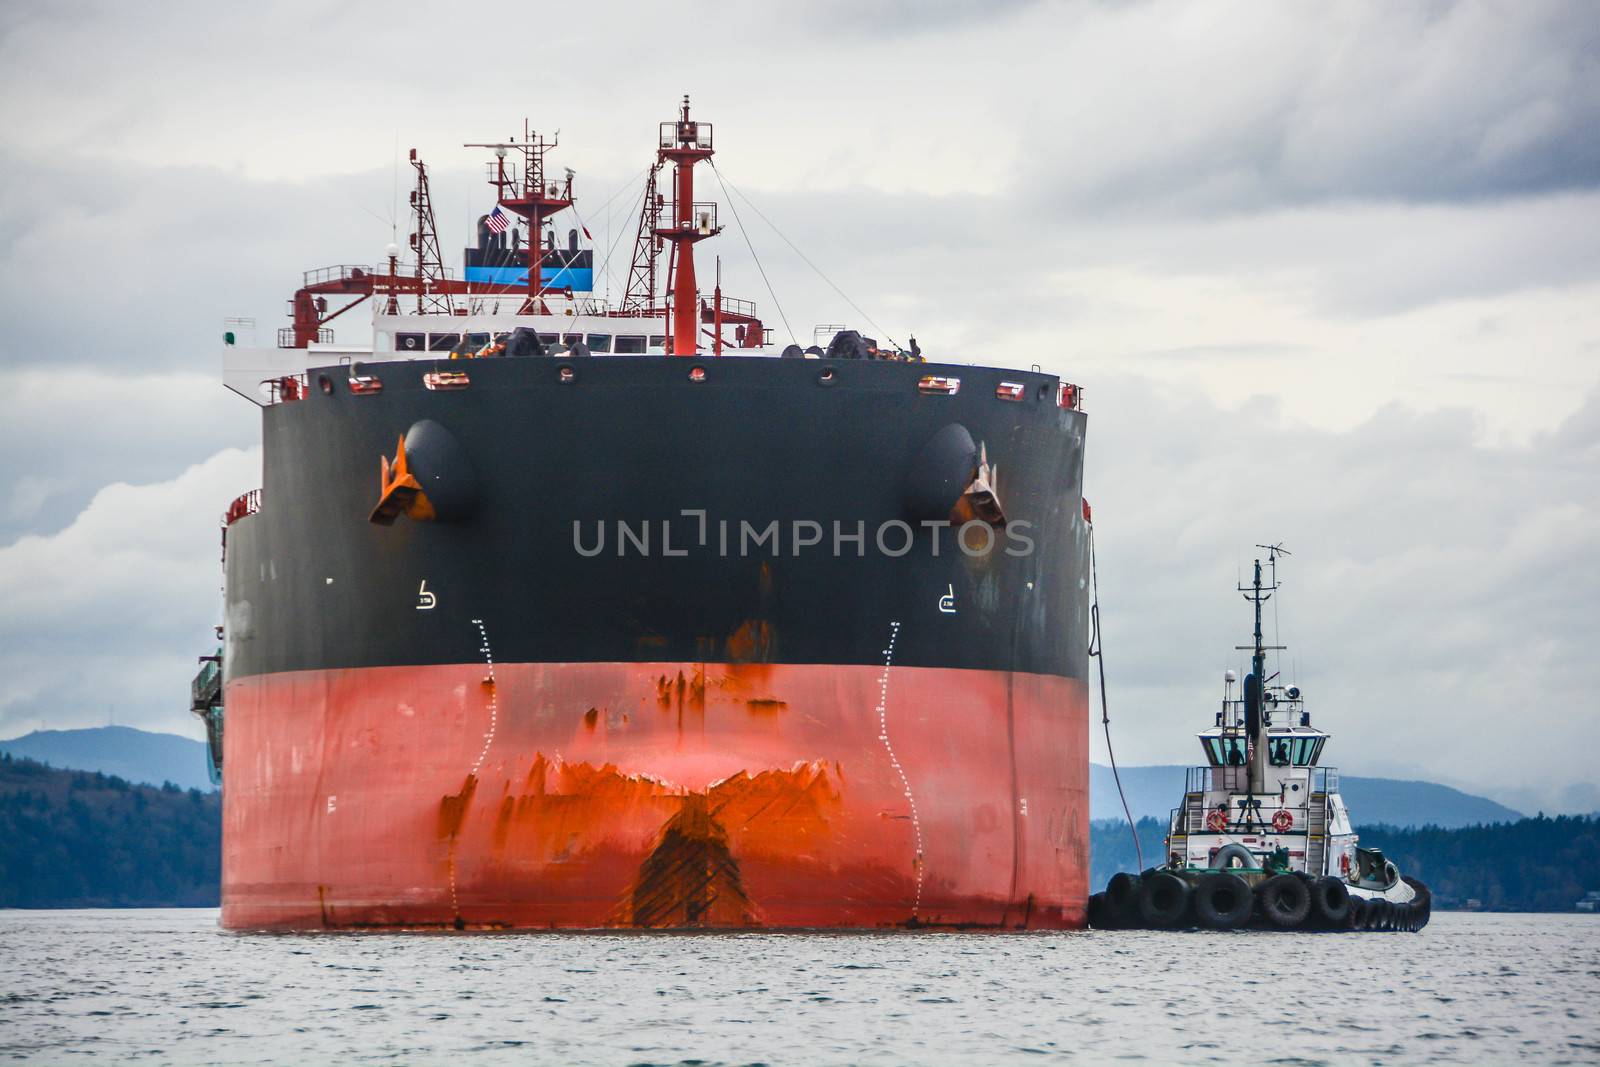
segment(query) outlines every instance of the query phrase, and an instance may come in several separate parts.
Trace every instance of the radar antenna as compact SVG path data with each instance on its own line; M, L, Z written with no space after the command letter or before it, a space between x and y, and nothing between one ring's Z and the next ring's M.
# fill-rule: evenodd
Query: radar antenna
M1266 551L1271 571L1270 583L1263 584L1263 567L1261 558L1254 559L1252 585L1238 585L1239 592L1254 606L1253 645L1234 647L1252 652L1251 670L1244 680L1243 694L1247 735L1251 747L1249 765L1249 799L1265 791L1266 741L1266 717L1263 705L1266 651L1283 649L1281 645L1265 646L1263 638L1262 607L1279 587L1275 572L1276 557L1290 554L1280 544L1255 546Z

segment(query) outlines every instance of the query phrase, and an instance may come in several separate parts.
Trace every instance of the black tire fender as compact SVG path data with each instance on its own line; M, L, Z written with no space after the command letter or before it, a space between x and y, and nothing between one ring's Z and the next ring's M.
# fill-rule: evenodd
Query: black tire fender
M1237 875L1225 872L1214 872L1202 876L1194 892L1193 903L1196 915L1202 925L1208 928L1221 930L1241 928L1248 923L1252 914L1253 900L1249 885Z
M1281 929L1297 929L1304 925L1311 911L1311 894L1305 883L1290 873L1271 877L1258 888L1257 897L1263 917L1272 925Z
M1139 910L1140 882L1137 876L1127 872L1119 872L1110 879L1105 894L1111 921L1118 926L1130 927L1138 925L1141 917Z
M1352 901L1347 887L1342 880L1329 876L1315 880L1311 886L1312 911L1319 923L1329 929L1344 929L1349 926Z
M1189 911L1191 888L1185 880L1170 872L1156 871L1144 878L1140 885L1139 906L1141 916L1146 924L1153 928L1168 928L1182 924Z
M1217 853L1212 862L1219 869L1229 868L1231 859L1237 857L1242 861L1240 866L1251 868L1257 867L1257 860L1254 854L1244 846L1236 843L1230 843L1222 847Z

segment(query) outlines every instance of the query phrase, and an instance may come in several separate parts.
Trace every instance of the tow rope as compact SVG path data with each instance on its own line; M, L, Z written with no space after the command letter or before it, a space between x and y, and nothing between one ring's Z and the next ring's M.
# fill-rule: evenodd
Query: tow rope
M1099 610L1097 570L1093 528L1089 503L1084 499L1082 506L1084 520L1088 528L1091 565L1091 637L1087 654L1097 660L1103 728L1113 776L1133 840L1140 870L1145 869L1139 837L1120 779L1111 739Z

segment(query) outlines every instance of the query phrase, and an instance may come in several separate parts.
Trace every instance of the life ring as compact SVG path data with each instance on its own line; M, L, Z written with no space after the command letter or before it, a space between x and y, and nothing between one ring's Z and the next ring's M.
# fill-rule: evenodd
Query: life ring
M1226 812L1220 808L1210 810L1207 816L1206 823L1208 830L1214 833L1220 833L1226 830L1228 821Z
M1293 816L1287 809L1279 809L1273 816L1271 821L1274 831L1278 833L1286 833L1293 827Z

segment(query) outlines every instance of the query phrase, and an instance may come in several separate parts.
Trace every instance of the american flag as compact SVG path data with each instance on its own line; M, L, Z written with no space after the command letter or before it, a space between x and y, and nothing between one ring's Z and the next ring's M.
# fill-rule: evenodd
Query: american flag
M504 233L510 227L510 221L497 205L487 218L486 226L492 232L498 234Z

